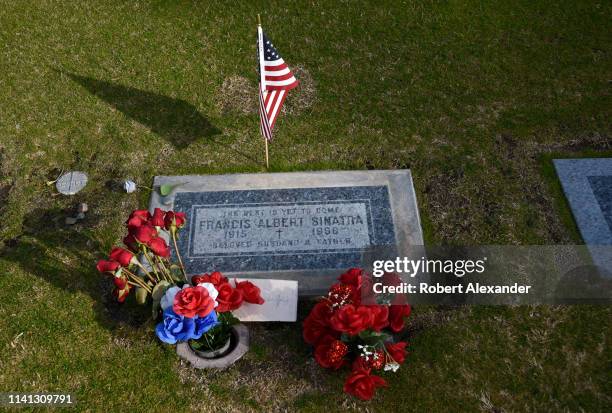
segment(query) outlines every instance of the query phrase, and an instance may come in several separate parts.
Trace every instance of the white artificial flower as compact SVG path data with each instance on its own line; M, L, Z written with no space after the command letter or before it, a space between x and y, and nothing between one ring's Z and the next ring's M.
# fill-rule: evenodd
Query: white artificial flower
M136 189L136 183L130 180L125 180L123 184L123 189L124 189L126 193L133 193Z
M400 365L399 364L394 362L395 363L389 363L385 364L384 369L384 371L391 371L395 372L399 369Z
M173 306L174 299L176 295L180 290L180 288L175 286L174 287L168 288L164 294L160 302L161 309L165 311L168 308Z
M201 283L197 284L198 287L202 287L208 290L209 296L213 299L214 303L214 307L218 307L218 301L217 303L216 299L219 293L212 283L204 282L205 283Z

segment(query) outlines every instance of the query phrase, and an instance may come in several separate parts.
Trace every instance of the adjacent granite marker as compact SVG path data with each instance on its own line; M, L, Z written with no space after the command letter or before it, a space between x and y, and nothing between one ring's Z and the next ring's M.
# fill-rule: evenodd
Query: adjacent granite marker
M317 294L326 290L338 275L349 268L364 266L364 257L373 250L384 250L392 258L403 255L410 245L423 245L423 241L415 196L410 171L406 170L387 171L361 171L239 174L235 175L156 177L153 186L182 184L171 194L163 198L156 190L152 195L150 208L172 209L187 213L187 225L179 240L179 246L188 274L198 274L218 270L232 277L298 280L301 295Z
M607 270L612 273L612 158L587 158L585 159L555 159L554 164L577 225L584 241L588 245L595 264Z

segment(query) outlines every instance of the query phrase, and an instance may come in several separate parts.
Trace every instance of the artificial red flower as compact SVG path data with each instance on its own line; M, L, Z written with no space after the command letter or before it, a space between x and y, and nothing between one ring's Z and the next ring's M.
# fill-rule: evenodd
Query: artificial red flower
M134 254L129 251L119 247L114 247L109 254L109 258L114 261L118 262L121 266L126 267L130 265L133 258Z
M346 272L339 277L339 281L344 284L351 285L356 289L360 289L361 287L363 275L363 270L358 268L351 268Z
M130 215L126 223L129 229L137 228L147 223L151 217L150 213L146 210L134 210Z
M114 261L100 260L99 260L96 266L97 270L100 272L108 272L113 273L118 269L120 268L120 264Z
M411 305L391 305L389 309L389 326L392 331L396 333L400 332L404 327L404 318L409 316L411 312Z
M373 289L373 280L371 275L366 274L362 277L361 284L361 288L355 291L353 298L353 302L357 305L359 304L368 305L376 305L376 295Z
M225 312L232 311L240 307L243 301L242 291L232 288L229 283L223 283L215 286L219 293L217 297L218 307L217 305L216 311L220 313Z
M155 255L165 258L168 258L170 255L170 249L164 240L160 237L155 237L150 240L147 245Z
M386 343L385 346L387 351L392 359L399 364L402 364L405 360L407 354L406 350L407 342L399 342L397 343Z
M327 302L321 301L315 305L303 323L303 337L306 343L313 345L317 345L320 340L328 334L338 336L341 334L331 329L329 321L333 313L332 309Z
M211 283L216 287L221 284L228 283L228 279L223 276L221 272L216 271L210 274L206 274L198 275L192 277L192 285L196 285L200 283Z
M265 301L261 296L261 289L251 282L247 281L237 282L235 280L236 288L241 292L245 302L262 305Z
M127 236L123 238L123 242L125 246L127 246L130 251L137 252L138 250L138 243L136 239L132 234L128 234Z
M177 314L192 318L196 316L203 317L207 316L214 308L214 300L209 295L208 290L202 287L186 287L175 294L173 305L173 311Z
M375 331L379 332L389 324L388 318L389 314L389 307L382 305L375 305L369 307L372 314L372 318L370 327Z
M378 387L383 387L387 386L386 381L380 377L370 374L370 369L356 369L347 378L344 385L344 391L347 393L355 396L362 400L369 400L373 397L375 389Z
M359 356L354 359L354 360L351 367L353 371L360 370L366 370L370 368L370 366L363 356Z
M131 291L132 287L130 284L126 284L125 288L121 289L119 288L115 288L112 293L115 297L119 303L123 303L129 294L130 290Z
M152 226L159 227L164 227L164 220L165 212L159 208L155 208L152 216L149 222Z
M113 280L114 285L119 289L121 290L125 289L128 284L126 279L119 277L114 277Z
M170 230L180 228L185 225L185 213L179 212L169 211L165 213L164 221L166 230Z
M372 325L372 312L368 306L356 306L349 304L338 309L333 315L330 320L331 327L338 331L352 335L356 335L368 328Z
M315 349L314 355L316 360L322 367L336 370L342 367L346 363L344 357L348 352L348 348L346 344L332 336L326 335L320 342Z
M134 228L131 232L135 239L141 243L146 244L158 236L157 231L154 227L147 223L147 224Z

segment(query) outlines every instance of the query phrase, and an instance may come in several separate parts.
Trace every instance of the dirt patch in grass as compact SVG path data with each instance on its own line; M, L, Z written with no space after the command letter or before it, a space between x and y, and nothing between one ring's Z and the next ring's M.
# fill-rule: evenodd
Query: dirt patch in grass
M217 105L222 114L232 114L247 115L257 113L258 109L257 92L257 87L247 78L240 76L231 76L226 78L217 93ZM299 81L299 85L288 94L282 110L285 114L296 115L313 106L316 99L316 87L315 82L309 70L302 65L297 65L292 70L295 76Z
M286 326L268 326L251 324L249 327L251 335L251 351L232 368L226 371L197 370L182 361L177 367L178 373L182 383L193 387L196 392L210 397L222 400L228 411L256 411L264 405L267 411L282 411L291 410L292 404L302 396L322 391L324 382L323 371L311 357L304 359L306 348L294 348L297 342L301 342L298 329ZM193 410L207 409L200 401L194 400Z
M313 106L316 99L316 87L315 82L309 70L302 65L297 65L292 70L295 77L299 80L299 85L288 94L283 108L283 112L292 115L296 115Z
M239 76L231 76L226 78L217 93L218 98L217 103L220 110L223 114L240 114L244 115L257 113L257 89L255 85L245 77Z

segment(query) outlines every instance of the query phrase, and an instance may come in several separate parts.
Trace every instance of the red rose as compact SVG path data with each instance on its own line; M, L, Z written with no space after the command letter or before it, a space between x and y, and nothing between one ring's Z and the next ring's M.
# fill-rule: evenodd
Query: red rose
M333 313L332 309L324 300L315 305L303 323L303 337L306 343L313 345L317 345L320 340L327 335L339 336L340 334L334 331L330 328L329 321Z
M389 326L392 331L396 333L400 331L404 328L404 318L409 316L411 312L411 305L391 305L389 309Z
M155 208L154 212L149 222L152 226L160 227L164 227L164 220L165 212L159 208Z
M346 272L339 277L339 281L344 284L350 285L360 290L362 281L363 271L362 269L355 268L351 268Z
M261 296L261 292L260 288L256 286L256 285L249 281L237 282L235 280L236 289L240 290L245 301L249 303L257 304L262 305L265 301Z
M137 217L142 219L146 221L150 219L151 217L151 215L148 210L135 210L130 214L129 218L132 218Z
M196 285L200 283L211 283L216 287L221 284L228 283L228 279L221 274L221 273L217 271L210 274L205 274L194 276L192 278L192 285Z
M372 321L370 327L375 331L379 332L389 324L388 318L389 314L389 308L386 306L380 305L377 305L369 307L372 313Z
M355 291L355 294L352 300L356 303L366 305L377 305L376 300L375 294L373 290L373 281L371 275L364 275L362 278L361 288Z
M119 303L123 303L129 294L132 288L133 287L129 284L125 283L124 287L122 288L116 287L113 291L112 293ZM120 278L115 278L116 281ZM117 285L117 283L115 280L115 284Z
M344 385L344 391L347 393L355 396L362 400L369 400L373 397L375 389L378 387L383 387L387 386L386 381L380 377L370 374L370 369L356 369L347 378Z
M362 369L360 370L366 370L370 369L370 367L369 363L365 360L363 356L359 356L354 359L354 360L351 367L353 372L354 371Z
M129 229L137 228L147 223L151 217L150 213L146 210L134 210L130 215L126 223Z
M109 255L110 259L117 262L124 267L128 267L131 263L131 261L134 256L131 252L119 247L114 247Z
M225 312L232 311L240 307L241 303L242 305L243 297L241 291L233 288L231 286L228 282L215 286L219 293L217 297L218 306L216 310L220 313Z
M154 227L147 223L147 224L134 228L132 234L136 240L141 243L146 244L154 238L158 236L157 230Z
M120 264L114 261L100 260L99 260L96 266L97 270L100 272L108 272L113 273L118 269L120 268Z
M165 258L168 258L170 255L170 249L162 237L157 237L150 240L147 245L155 255Z
M331 327L338 331L352 335L356 335L371 326L372 322L372 313L369 307L363 306L355 306L350 304L342 307L334 313L330 320Z
M180 228L185 225L185 213L180 212L168 211L165 216L164 221L165 226L166 230L170 230Z
M407 353L405 349L408 343L404 342L400 342L396 343L386 343L385 346L386 349L392 359L399 364L402 364L405 360Z
M346 360L344 358L348 351L347 345L341 341L329 335L323 338L317 346L314 353L315 359L322 367L336 370L340 368L344 365Z
M130 250L134 252L138 251L138 245L137 241L133 235L132 234L128 234L127 236L123 238L123 242L125 246L127 246Z
M173 309L175 313L187 317L192 318L196 316L203 317L207 316L214 308L214 301L209 295L208 290L202 287L188 287L179 291L175 296L173 304Z
M113 280L114 285L120 290L125 289L126 286L128 285L127 280L124 279L120 277L114 277Z

